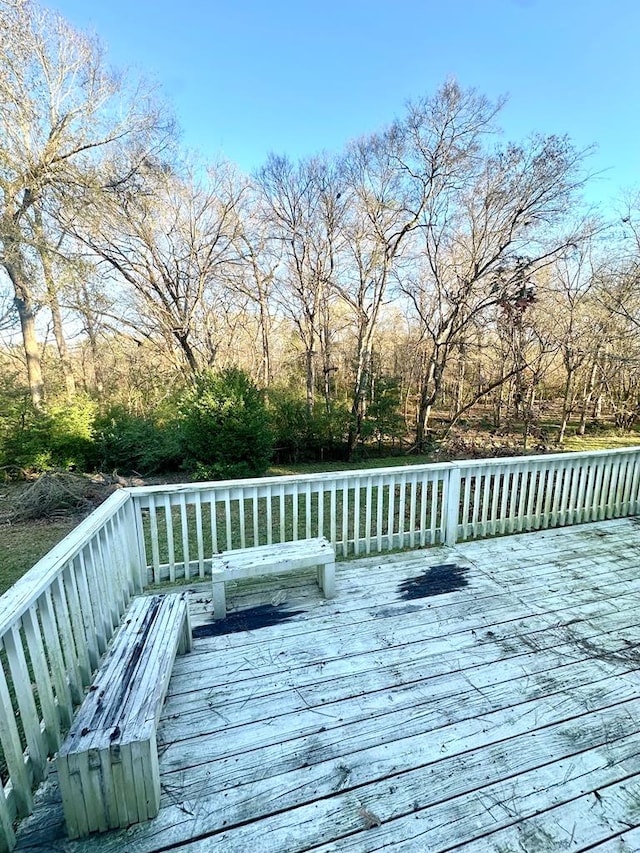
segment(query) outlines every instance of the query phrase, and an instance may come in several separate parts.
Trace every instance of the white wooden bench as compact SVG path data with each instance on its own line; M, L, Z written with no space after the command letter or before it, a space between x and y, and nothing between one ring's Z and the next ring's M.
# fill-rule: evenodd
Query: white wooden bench
M187 596L182 593L135 598L59 752L56 761L67 829L71 838L83 837L92 832L127 826L155 816L159 812L160 784L156 737L156 729L176 654L190 650L192 641Z
M255 577L268 574L276 574L313 567L317 567L317 581L326 598L333 598L335 594L335 551L326 538L313 538L293 542L279 543L242 549L226 551L214 556L212 563L213 597L214 619L223 619L226 613L225 582L244 578Z

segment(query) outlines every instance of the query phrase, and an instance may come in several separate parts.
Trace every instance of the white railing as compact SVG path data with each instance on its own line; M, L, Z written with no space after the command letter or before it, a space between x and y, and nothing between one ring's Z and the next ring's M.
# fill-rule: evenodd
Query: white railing
M102 656L132 596L143 589L143 573L138 551L132 502L129 494L123 490L112 495L0 598L0 740L2 747L2 784L0 788L0 850L11 850L15 840L12 826L15 819L29 814L33 806L32 790L46 777L50 758L55 754Z
M32 811L32 790L43 778L90 680L131 598L151 583L205 577L210 571L212 556L221 550L322 536L329 538L343 557L467 540L474 538L637 514L640 510L640 448L621 450L435 464L338 473L125 489L116 492L0 598L0 740L2 747L0 798L0 853L14 846L13 821Z
M138 522L140 555L148 568L148 582L205 577L210 571L211 556L222 550L326 535L340 556L367 554L400 548L444 544L480 537L636 514L639 504L640 448L620 450L481 460L369 470L132 489Z

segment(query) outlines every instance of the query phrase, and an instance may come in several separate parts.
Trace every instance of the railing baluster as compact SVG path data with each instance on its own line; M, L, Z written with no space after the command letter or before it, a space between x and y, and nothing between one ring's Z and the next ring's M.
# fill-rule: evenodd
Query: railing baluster
M39 610L41 617L44 638L47 651L47 656L50 662L50 669L62 726L66 730L71 724L73 709L73 704L62 649L55 618L50 588L46 588L41 598Z
M373 479L372 475L368 475L366 484L365 503L365 528L364 532L365 538L365 551L367 554L371 553L372 527L372 512L373 490Z
M181 531L182 559L183 569L183 577L187 577L189 562L190 564L190 553L189 530L188 519L187 502L185 494L181 493L179 497L180 525Z
M620 468L620 462L619 457L616 457L607 464L608 473L605 498L605 511L604 518L610 518L615 517L618 500L618 483Z
M85 548L78 556L82 572L79 575L80 587L90 602L91 621L94 625L98 657L105 651L110 633L107 625L108 621L106 605L98 585L97 577L89 549Z
M48 747L40 727L40 720L31 684L31 678L18 625L14 624L3 637L3 642L12 679L22 725L31 763L34 780L37 784L45 778L46 771Z
M464 480L464 488L462 494L462 515L461 524L462 528L461 537L465 541L468 537L470 528L469 521L469 512L471 497L472 478L468 469L460 473Z
M212 550L212 555L219 553L220 550L218 542L217 507L217 494L215 491L210 494L210 521Z
M297 541L299 537L298 533L299 519L299 502L300 494L296 486L292 494L292 537L293 541Z
M416 472L411 472L411 475L409 479L410 487L409 523L409 547L415 547L416 531L416 519L417 497L418 484Z
M154 496L149 496L149 524L151 543L151 553L154 575L159 581L160 575L160 567L159 544L157 516Z
M306 538L311 538L312 534L312 512L311 489L311 483L307 481L305 488L305 534Z
M395 517L395 481L390 478L386 478L387 482L388 492L387 523L387 550L391 550L393 546L394 523Z
M509 495L510 471L509 467L504 466L500 472L499 478L501 489L501 494L499 518L499 533L501 534L505 533L507 520L507 511Z
M51 587L52 597L58 633L60 639L67 677L74 705L79 704L83 698L83 684L78 661L78 657L71 628L71 623L67 599L61 575L58 575Z
M68 609L82 687L88 685L91 679L92 665L89 654L90 641L86 634L85 624L82 617L83 610L78 587L78 578L73 563L68 563L61 576L68 603Z
M77 584L81 615L84 627L84 635L86 639L90 670L97 669L100 655L106 646L106 640L99 625L100 611L96 612L94 598L90 592L84 556L81 551L73 560L75 568L73 574Z
M633 473L630 499L629 514L634 515L640 512L640 458L638 454L635 454L633 461Z
M259 516L259 505L258 490L257 486L252 489L252 503L253 525L253 545L256 546L260 545ZM310 515L310 506L309 508L309 517ZM310 532L307 536L310 537Z
M163 502L167 543L167 552L169 571L169 579L172 584L176 579L176 569L175 548L173 518L173 509L171 504L170 497L166 495Z
M406 528L405 514L406 508L406 482L407 484L406 474L400 474L399 481L398 519L398 547L404 547Z
M317 498L318 496L318 536L322 538L325 534L324 530L325 516L324 510L325 498L324 485L321 481L318 485Z
M444 511L446 514L446 518L444 526L445 536L445 545L452 546L458 541L459 533L459 521L461 490L461 482L462 472L459 467L455 466L449 469L447 481L443 491ZM461 538L464 540L466 536L466 530L463 522Z
M590 520L599 520L600 516L602 499L602 485L604 470L604 465L602 460L597 460L595 467L595 473L593 489L592 503L592 507Z
M28 776L23 757L23 750L16 722L16 718L6 679L4 668L0 660L0 741L2 745L6 764L12 783L18 816L27 816L33 809L33 799L31 791L31 782Z
M633 457L629 456L624 456L624 487L622 491L622 500L620 510L620 515L625 516L629 514L632 491L633 467Z
M427 544L427 530L428 526L432 537L435 524L434 505L436 501L434 493L434 482L427 472L424 472L420 481L420 504L419 527L420 536L419 541L420 546L423 547ZM431 505L430 524L427 523L427 511L429 492L431 490ZM430 537L429 541L432 541Z
M470 521L472 535L474 539L478 534L480 509L482 496L482 488L484 476L481 470L473 473L473 478L471 492L471 514Z
M361 483L359 478L355 483L354 492L353 525L354 555L359 555L360 551L360 540L361 510L360 506L361 498Z
M272 528L273 522L273 495L271 486L269 484L266 488L266 544L272 544L273 540Z
M519 471L518 466L512 463L509 467L509 473L507 477L509 496L508 507L508 516L506 522L506 532L510 533L513 532L516 526L516 511L518 492L518 481Z
M23 626L40 702L48 745L49 754L53 755L59 747L61 742L61 733L60 722L53 691L53 687L46 658L41 630L37 615L37 610L35 605L26 611L23 617Z
M588 475L588 464L583 460L581 460L579 474L577 491L574 514L572 520L575 523L579 523L583 521L585 512L585 497Z
M336 544L337 534L336 510L337 506L336 491L337 487L335 478L330 481L330 541Z
M537 465L532 465L529 469L529 473L528 490L526 512L524 527L523 530L530 530L534 528L535 524L533 517L535 501L538 485L539 474Z
M383 521L384 480L382 475L379 475L377 479L377 496L376 519L376 534L377 550L378 552L382 551Z
M285 488L284 484L281 484L279 490L279 509L280 531L280 542L286 542L286 515ZM331 540L334 541L333 535Z
M10 812L4 788L4 786L0 785L0 828L4 843L0 848L3 852L12 850L16 842L15 833L13 827L13 816Z
M347 480L342 480L341 484L342 486L341 492L342 496L342 554L346 557L349 552L348 544L349 542L349 489Z
M203 522L202 515L202 500L200 492L197 492L194 497L195 522L196 526L196 539L198 570L198 576L204 579L204 561L205 557L204 550ZM190 579L190 567L188 563L185 567L185 578Z
M492 473L491 488L491 503L489 533L494 535L497 531L498 525L498 509L500 498L501 473L498 468Z

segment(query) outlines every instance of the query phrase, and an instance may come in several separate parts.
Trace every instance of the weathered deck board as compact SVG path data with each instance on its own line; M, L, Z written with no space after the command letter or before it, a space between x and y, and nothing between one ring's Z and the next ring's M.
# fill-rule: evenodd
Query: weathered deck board
M611 853L640 849L640 550L640 525L630 519L349 562L337 566L337 598L327 603L308 578L286 578L286 610L303 612L268 627L195 639L192 655L177 660L159 730L162 795L160 815L148 823L74 843L64 839L54 773L38 794L38 807L19 830L19 850L77 853L155 853L175 849L190 853L265 851L269 853L355 853L428 851L589 850ZM398 584L442 563L465 568L466 585L428 597L403 600ZM229 612L284 599L277 576L257 588L245 583L229 591ZM191 593L193 626L211 625L210 587L201 585Z

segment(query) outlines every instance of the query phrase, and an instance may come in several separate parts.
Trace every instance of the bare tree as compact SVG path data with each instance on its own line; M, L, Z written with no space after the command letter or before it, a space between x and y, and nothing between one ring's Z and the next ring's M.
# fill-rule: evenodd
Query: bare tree
M137 156L164 143L166 127L146 88L131 89L125 80L106 69L100 44L73 30L59 15L43 10L28 0L2 0L0 14L0 261L12 282L15 306L20 320L32 401L38 407L43 400L44 386L35 326L37 264L31 251L39 236L33 231L31 213L36 207L59 201L69 191L95 178L100 156L108 153L113 163L119 162L126 171L131 170L131 159L121 156L126 146L135 148Z
M537 271L582 239L582 228L562 230L560 226L583 179L580 169L584 154L575 150L564 138L533 138L523 145L511 145L488 152L481 147L487 124L485 113L466 106L462 116L463 137L457 143L454 116L447 125L451 145L437 174L451 176L430 196L421 221L422 258L415 274L407 278L404 290L412 302L423 331L425 365L420 386L416 434L417 446L422 446L430 412L440 393L444 371L452 348L465 326L491 307L528 298L530 283ZM424 158L433 173L432 146L416 146L416 156ZM438 143L434 149L442 152L443 146ZM465 157L463 143L470 148ZM476 133L471 132L475 120Z
M91 199L91 206L83 211L83 225L74 232L92 251L115 271L133 299L130 315L122 319L151 341L159 341L170 350L176 346L189 372L195 373L214 362L219 344L218 320L221 314L222 291L227 268L237 260L236 243L239 226L237 209L241 192L232 169L224 163L208 169L206 179L198 179L192 174L181 176L162 165L148 162L132 184L126 183Z
M351 415L348 437L348 453L351 458L361 436L365 409L367 388L371 380L373 349L380 313L389 296L389 286L406 240L418 223L423 203L421 198L414 207L411 189L398 162L400 141L397 126L384 133L361 140L352 146L345 159L343 167L349 202L342 229L344 237L340 275L333 280L333 289L350 308L355 332L354 364L351 397Z
M286 158L272 155L256 178L261 189L268 222L274 237L281 246L281 261L278 279L281 306L296 326L304 350L306 395L309 412L313 409L316 387L316 347L328 339L320 333L322 317L326 315L326 304L331 295L329 285L333 278L336 259L337 224L344 205L331 163L321 159L306 160L296 165Z
M274 239L269 227L267 214L263 207L264 201L256 187L250 185L244 188L243 201L236 211L235 246L240 262L228 270L228 285L246 297L257 312L261 349L260 379L263 387L269 387L273 378L272 349L272 328L274 305L273 291L278 267L281 261L282 246L279 240Z

